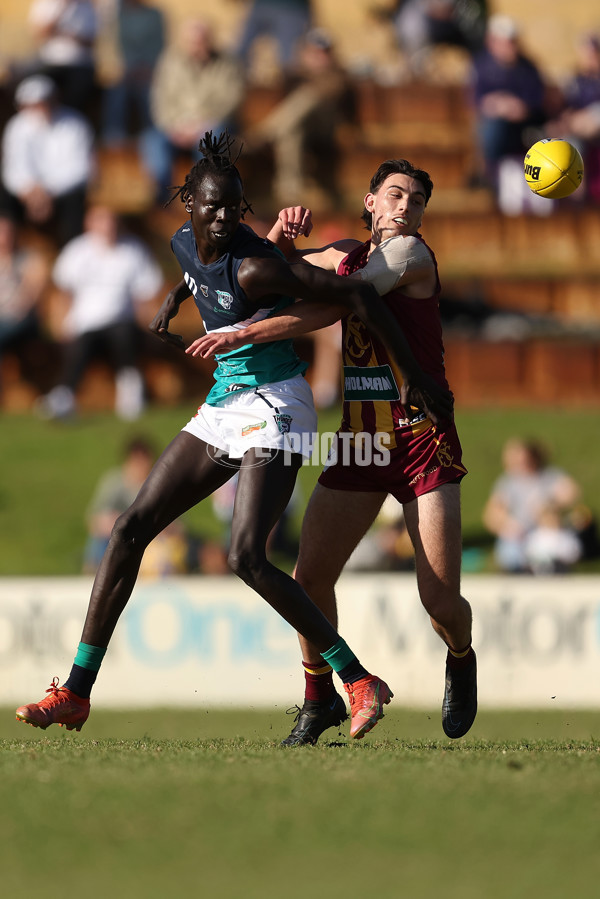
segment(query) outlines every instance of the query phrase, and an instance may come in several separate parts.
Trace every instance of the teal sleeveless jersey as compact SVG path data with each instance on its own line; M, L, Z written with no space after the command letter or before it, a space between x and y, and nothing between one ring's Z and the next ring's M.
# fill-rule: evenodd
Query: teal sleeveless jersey
M259 237L246 224L239 225L225 253L211 264L205 265L199 260L191 223L187 222L173 236L171 245L202 318L207 332L237 330L268 317L293 302L292 298L283 296L268 297L268 304L262 305L249 301L239 284L237 276L240 265L245 258L283 258L281 252L269 241ZM235 391L251 389L290 378L305 372L307 365L296 355L291 339L259 344L247 344L234 351L216 356L217 366L214 375L215 382L206 399L210 405L217 405Z

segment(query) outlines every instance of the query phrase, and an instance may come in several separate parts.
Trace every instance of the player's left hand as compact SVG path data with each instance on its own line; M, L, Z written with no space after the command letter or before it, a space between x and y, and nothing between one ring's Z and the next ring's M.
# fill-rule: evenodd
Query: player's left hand
M284 236L291 241L301 235L308 237L313 229L311 210L302 206L294 206L281 209L278 215L278 219L281 223Z
M149 328L164 342L177 348L185 351L185 343L181 335L172 333L166 328L162 327L155 330L151 327Z

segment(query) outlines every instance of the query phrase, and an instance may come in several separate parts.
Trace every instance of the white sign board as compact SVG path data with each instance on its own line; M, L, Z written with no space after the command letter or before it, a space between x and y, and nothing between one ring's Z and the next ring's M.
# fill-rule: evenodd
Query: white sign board
M301 703L303 678L296 634L267 604L236 578L183 577L153 581L140 581L118 625L94 689L94 705L132 707L179 703L183 706L249 707ZM463 591L474 611L474 645L478 655L480 706L494 707L600 707L600 577L520 578L471 575L463 578ZM340 631L367 668L389 682L398 705L436 707L441 703L445 648L433 631L419 600L414 575L345 575L338 587ZM0 579L0 706L40 700L54 675L66 680L79 641L91 586L90 578L4 579Z

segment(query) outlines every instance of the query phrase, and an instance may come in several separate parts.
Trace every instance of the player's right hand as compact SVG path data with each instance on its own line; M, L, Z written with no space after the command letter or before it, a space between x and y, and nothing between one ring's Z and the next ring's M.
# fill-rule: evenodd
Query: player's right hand
M278 219L281 223L284 236L291 241L301 235L308 237L313 229L311 210L302 206L293 206L282 209L278 214Z
M454 397L451 391L444 388L428 375L422 374L418 381L405 380L400 390L400 402L406 407L413 406L421 410L430 418L434 425L439 425L443 420L454 421Z
M237 349L249 342L242 329L237 331L217 332L209 333L193 341L185 350L186 354L205 359L209 358L217 354L224 353Z

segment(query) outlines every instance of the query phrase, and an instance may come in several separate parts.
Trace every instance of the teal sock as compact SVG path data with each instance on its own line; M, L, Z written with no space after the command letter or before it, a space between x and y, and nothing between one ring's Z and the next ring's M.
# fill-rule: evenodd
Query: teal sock
M80 642L78 648L74 661L74 665L97 672L100 668L107 649L105 648L94 646Z
M368 676L368 673L344 640L341 637L332 648L326 651L321 653L322 658L328 663L339 676L343 683L353 683L362 678Z

